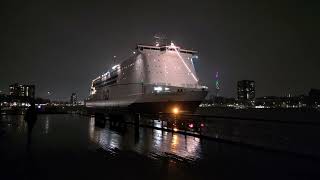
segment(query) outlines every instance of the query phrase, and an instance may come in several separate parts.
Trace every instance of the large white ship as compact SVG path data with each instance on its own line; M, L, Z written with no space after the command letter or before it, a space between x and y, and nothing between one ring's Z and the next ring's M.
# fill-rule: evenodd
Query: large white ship
M192 112L196 109L206 96L208 92L206 87L200 85L193 63L194 59L198 58L197 51L191 50L183 49L171 43L164 44L158 42L154 45L137 45L136 49L131 56L119 64L113 66L110 70L93 80L90 91L90 95L85 103L87 108L94 110L110 111L119 108L125 108L133 112L154 113L165 112L163 113Z

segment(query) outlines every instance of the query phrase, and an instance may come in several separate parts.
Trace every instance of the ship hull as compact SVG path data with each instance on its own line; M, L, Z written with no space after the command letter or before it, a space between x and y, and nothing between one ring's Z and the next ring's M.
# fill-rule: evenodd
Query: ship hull
M193 113L199 106L199 105L203 100L206 96L208 92L204 90L184 89L183 92L176 92L160 94L146 94L139 97L135 102L130 105L130 109L135 112L154 113L172 113L174 109L178 109L180 113Z
M192 113L198 108L201 101L169 101L167 102L153 102L137 103L133 103L133 104L129 106L129 108L131 112L140 113L152 113L150 114L159 113L172 113L174 108L179 108L179 113Z
M208 92L205 90L183 89L185 90L182 92L160 93L156 93L138 94L134 96L128 96L125 98L111 100L107 100L87 101L86 104L87 107L92 110L96 110L108 112L117 111L128 111L138 113L172 113L174 108L177 108L179 111L179 113L191 113L195 111L199 106L199 105L206 96Z
M125 107L103 106L105 107L99 106L101 107L87 107L88 111L91 114L99 113L102 114L109 114L121 112L126 113L136 113L147 114L168 113L173 113L173 108L178 108L180 114L181 113L192 113L196 111L202 101L198 100L200 101L179 101L157 102L151 102L137 103L133 103Z

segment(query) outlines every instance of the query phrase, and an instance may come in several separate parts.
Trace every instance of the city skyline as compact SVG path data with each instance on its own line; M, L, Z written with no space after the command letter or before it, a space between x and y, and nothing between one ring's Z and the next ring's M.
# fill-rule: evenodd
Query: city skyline
M177 1L171 2L169 8L164 1L156 6L152 3L142 2L145 7L141 7L137 1L125 5L115 2L111 4L92 1L86 3L34 1L26 4L21 2L8 2L1 7L5 28L0 31L2 38L1 47L1 56L2 67L0 73L1 79L0 90L8 93L8 86L15 82L26 84L35 84L37 88L36 95L40 97L50 97L46 92L51 91L50 99L69 99L72 92L76 92L81 99L88 96L92 78L105 72L110 68L114 60L113 56L123 57L130 53L137 43L152 43L154 33L161 32L165 34L179 46L199 50L199 58L195 64L199 78L204 85L208 86L212 95L215 90L215 73L219 71L219 96L236 97L236 82L243 79L255 80L257 97L268 95L282 96L290 93L294 95L305 94L312 88L320 88L319 73L317 69L319 65L319 56L316 52L319 28L319 15L314 4L291 2L261 2L257 3L216 1L209 5L201 2L194 3L186 1L181 2ZM159 13L164 9L166 13Z

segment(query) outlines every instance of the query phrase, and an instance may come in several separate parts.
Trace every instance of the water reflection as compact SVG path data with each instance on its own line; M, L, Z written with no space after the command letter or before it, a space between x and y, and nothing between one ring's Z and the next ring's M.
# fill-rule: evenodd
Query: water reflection
M88 133L89 131L89 137L91 141L97 141L93 138L95 138L95 134L94 136L95 130L95 122L94 124L95 118L93 117L94 116L90 117L89 124L88 129L89 127Z
M160 130L144 128L140 128L138 136L139 140L136 140L134 127L130 126L124 132L115 130L112 127L112 131L106 124L106 128L102 128L95 126L94 121L94 117L91 117L89 123L89 139L104 149L108 151L113 151L117 149L122 150L130 150L149 156L155 156L153 155L163 156L172 155L177 156L191 160L195 160L200 158L201 152L200 139L195 137L187 136L180 134L168 132Z
M49 121L49 116L46 116L45 119L45 126L44 131L45 129L45 134L48 134L49 130L50 120Z
M17 123L16 123L18 131L21 132L25 132L27 127L27 124L25 120L24 121L24 117L25 116L21 115L16 117L19 119L17 119ZM11 123L9 124L14 123L10 115L10 117L9 121Z

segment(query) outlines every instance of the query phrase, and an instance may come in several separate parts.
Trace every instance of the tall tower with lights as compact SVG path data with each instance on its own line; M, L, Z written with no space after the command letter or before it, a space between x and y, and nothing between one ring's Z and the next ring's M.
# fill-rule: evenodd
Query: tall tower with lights
M215 79L215 83L216 97L218 97L220 89L219 74L220 73L216 72Z

